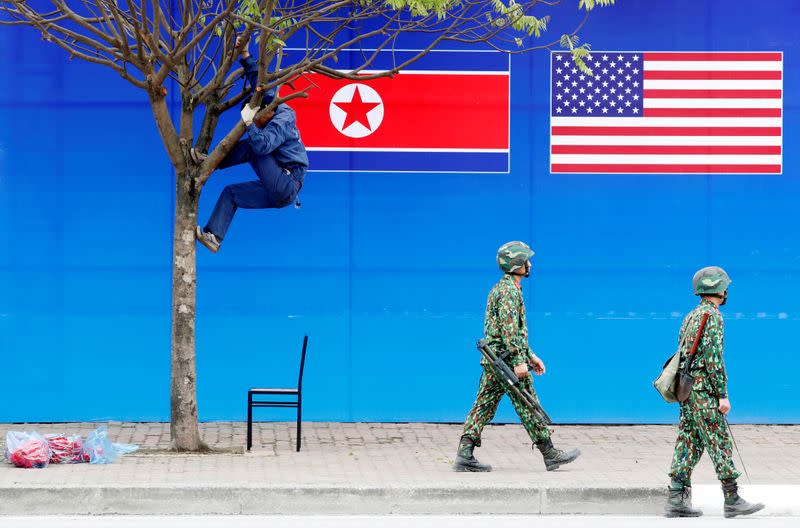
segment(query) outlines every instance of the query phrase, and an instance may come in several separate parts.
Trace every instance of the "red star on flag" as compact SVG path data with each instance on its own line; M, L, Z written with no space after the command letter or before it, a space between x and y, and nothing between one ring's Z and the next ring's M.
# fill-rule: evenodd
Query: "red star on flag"
M358 86L356 86L350 102L334 102L332 103L345 112L346 112L346 117L341 130L345 129L352 124L357 122L363 125L367 130L371 130L367 116L368 112L381 104L379 102L363 102Z

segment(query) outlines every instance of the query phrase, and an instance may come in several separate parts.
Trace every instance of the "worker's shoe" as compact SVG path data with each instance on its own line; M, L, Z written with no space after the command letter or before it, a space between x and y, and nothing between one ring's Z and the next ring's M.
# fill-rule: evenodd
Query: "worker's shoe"
M722 480L722 486L724 497L724 515L727 519L742 515L749 515L764 509L765 505L761 503L750 503L739 496L737 483L735 479Z
M539 449L543 456L547 471L553 471L562 465L570 463L579 457L581 453L579 449L575 449L569 452L558 449L553 446L551 439L538 442L534 445Z
M221 241L212 233L203 231L203 230L200 226L196 226L196 237L198 241L208 249L214 253L216 253L220 249Z
M676 517L700 517L703 513L701 510L693 509L691 503L691 487L678 480L672 480L668 489L669 494L667 502L665 506L665 517L675 518Z
M190 155L193 161L197 164L201 164L208 158L208 154L199 150L195 148L190 148Z
M458 472L487 472L491 471L491 466L486 464L481 463L474 457L473 452L475 446L475 442L467 436L461 436L457 454L453 468Z

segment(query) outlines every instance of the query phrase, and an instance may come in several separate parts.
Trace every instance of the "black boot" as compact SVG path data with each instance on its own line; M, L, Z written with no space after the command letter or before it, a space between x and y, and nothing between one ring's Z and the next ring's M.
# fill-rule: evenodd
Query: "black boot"
M457 454L453 468L458 472L487 472L491 471L491 466L486 464L482 464L473 456L473 450L475 446L475 442L467 436L461 436Z
M541 441L534 445L539 449L543 456L547 471L553 471L562 465L570 463L579 457L581 453L579 449L575 449L569 452L568 453L553 446L552 441L548 438L547 440Z
M739 496L737 483L735 479L722 480L722 486L724 497L724 517L730 518L742 515L748 515L764 509L765 505L761 503L752 504L748 502Z
M682 481L672 480L668 489L669 495L665 508L665 517L698 517L702 515L702 511L697 509L693 509L691 503L691 486L685 486Z

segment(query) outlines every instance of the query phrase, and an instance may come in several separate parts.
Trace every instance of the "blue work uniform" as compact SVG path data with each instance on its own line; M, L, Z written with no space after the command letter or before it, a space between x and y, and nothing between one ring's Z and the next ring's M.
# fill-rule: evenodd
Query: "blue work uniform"
M221 169L249 162L259 180L226 186L220 196L204 231L212 233L220 240L224 238L238 207L249 209L282 208L296 201L308 166L308 157L297 128L295 112L288 105L282 104L275 109L275 114L262 130L252 123L247 129L247 138L239 142L219 165ZM258 73L256 60L250 57L240 61L251 87L255 87Z

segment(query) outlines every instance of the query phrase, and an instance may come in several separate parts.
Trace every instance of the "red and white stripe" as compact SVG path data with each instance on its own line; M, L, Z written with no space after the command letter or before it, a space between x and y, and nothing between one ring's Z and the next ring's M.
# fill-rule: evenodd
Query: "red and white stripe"
M551 117L551 171L555 173L765 173L779 174L782 170L782 54L774 52L723 52L673 53L644 53L644 117Z

